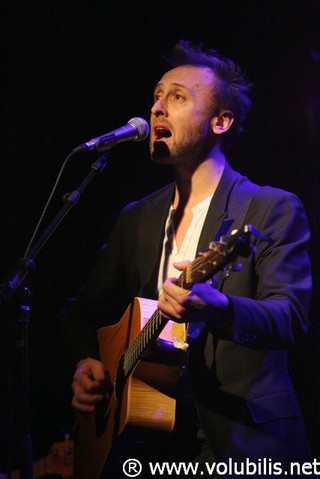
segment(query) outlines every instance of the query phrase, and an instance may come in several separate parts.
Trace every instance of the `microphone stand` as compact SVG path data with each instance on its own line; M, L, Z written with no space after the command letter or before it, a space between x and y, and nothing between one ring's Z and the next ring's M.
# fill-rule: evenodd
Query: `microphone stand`
M20 300L20 304L21 316L19 322L17 346L19 353L18 357L19 363L19 370L21 373L19 397L21 400L21 406L20 411L22 415L21 422L21 440L20 444L21 448L20 457L20 479L33 479L33 473L32 442L31 431L30 397L29 384L29 336L28 331L30 319L30 313L31 293L28 287L22 287L22 292ZM106 166L107 152L100 155L96 161L91 165L91 169L89 173L76 190L66 196L64 204L60 211L53 220L40 237L31 248L28 256L19 260L17 265L0 286L0 305L7 303L23 283L28 273L35 268L35 258L71 209L78 201L82 193L97 173L101 173Z

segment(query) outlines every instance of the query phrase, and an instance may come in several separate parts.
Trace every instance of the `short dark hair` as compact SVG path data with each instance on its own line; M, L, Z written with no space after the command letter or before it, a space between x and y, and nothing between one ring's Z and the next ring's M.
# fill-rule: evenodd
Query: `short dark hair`
M243 131L243 126L246 119L252 103L249 95L251 88L251 84L246 78L244 73L239 66L234 63L231 59L222 57L212 48L205 50L202 44L193 44L192 42L180 39L167 59L171 66L176 67L186 65L205 66L211 69L218 80L213 91L215 114L224 109L232 111L234 118L234 122L228 134L224 135L224 146L230 145L233 141L234 137Z

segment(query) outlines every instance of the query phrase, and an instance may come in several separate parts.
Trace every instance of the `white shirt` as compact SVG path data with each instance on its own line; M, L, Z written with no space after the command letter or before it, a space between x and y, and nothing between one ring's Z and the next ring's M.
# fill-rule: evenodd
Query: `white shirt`
M171 277L179 277L181 273L173 266L173 263L185 260L193 260L198 252L197 247L201 233L213 194L192 208L193 218L182 243L180 251L178 251L177 245L175 239L173 217L175 211L173 207L170 208L165 227L165 233L158 277L158 290L160 295L162 291L162 285L166 278ZM159 337L168 341L172 341L175 347L185 349L188 347L187 340L187 325L183 323L177 323L170 320L162 332Z
M171 277L177 277L181 274L173 265L173 263L185 260L193 260L198 252L197 247L201 233L209 207L213 194L192 208L193 218L182 243L180 251L178 250L175 239L173 217L175 210L171 205L165 227L165 233L158 277L158 290L160 296L162 289L162 285L166 278Z

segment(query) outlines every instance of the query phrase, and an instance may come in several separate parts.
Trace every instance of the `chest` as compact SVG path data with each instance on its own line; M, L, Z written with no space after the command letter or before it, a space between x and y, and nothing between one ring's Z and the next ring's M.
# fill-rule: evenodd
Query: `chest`
M178 211L176 215L175 213L173 216L172 222L175 240L178 251L180 251L187 234L187 233L192 234L192 230L191 226L194 221L194 217L193 212L190 210L184 212L180 215Z

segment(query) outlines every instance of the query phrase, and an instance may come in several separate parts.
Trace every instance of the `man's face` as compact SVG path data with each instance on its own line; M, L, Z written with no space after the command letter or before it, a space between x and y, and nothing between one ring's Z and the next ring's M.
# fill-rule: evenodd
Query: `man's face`
M154 102L151 112L150 152L153 159L158 162L175 165L191 163L201 161L203 156L209 151L213 144L214 136L210 127L210 121L213 116L213 87L215 79L213 72L208 67L186 65L174 68L166 73L157 85L154 92Z

